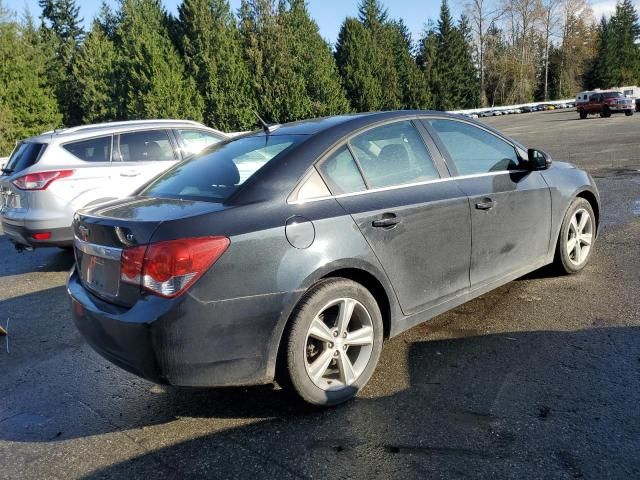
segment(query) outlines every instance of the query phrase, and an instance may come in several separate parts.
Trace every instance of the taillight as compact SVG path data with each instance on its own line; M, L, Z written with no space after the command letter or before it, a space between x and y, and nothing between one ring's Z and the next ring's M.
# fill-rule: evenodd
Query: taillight
M22 190L44 190L55 180L68 177L74 174L74 170L60 170L58 171L51 171L34 173L30 173L15 179L12 182L16 187Z
M169 298L176 297L183 293L205 273L220 257L227 249L230 242L227 237L200 237L160 242L124 249L121 258L121 281L141 286L152 293Z

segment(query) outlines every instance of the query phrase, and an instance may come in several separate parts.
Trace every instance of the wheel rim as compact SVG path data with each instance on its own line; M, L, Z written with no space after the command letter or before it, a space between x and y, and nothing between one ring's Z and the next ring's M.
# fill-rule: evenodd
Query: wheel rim
M306 371L312 382L322 390L339 390L353 385L363 373L369 363L373 350L374 335L373 324L370 314L364 306L356 300L351 298L341 298L332 301L322 308L312 321L307 333L304 350Z
M566 252L569 259L572 264L577 266L583 264L586 260L589 254L593 240L593 222L590 214L586 209L582 208L573 213L569 226L566 243Z

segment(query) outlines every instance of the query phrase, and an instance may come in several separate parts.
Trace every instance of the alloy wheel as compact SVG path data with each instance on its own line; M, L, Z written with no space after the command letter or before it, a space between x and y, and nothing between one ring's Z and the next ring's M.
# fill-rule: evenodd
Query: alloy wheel
M593 221L589 212L585 208L581 208L574 212L569 225L566 243L566 249L567 255L572 264L577 266L582 264L587 259L593 240Z
M374 330L371 316L365 307L355 299L349 298L341 298L332 301L323 307L310 324L305 341L305 365L307 373L312 382L319 388L326 391L343 389L355 383L365 370L372 356L374 339Z

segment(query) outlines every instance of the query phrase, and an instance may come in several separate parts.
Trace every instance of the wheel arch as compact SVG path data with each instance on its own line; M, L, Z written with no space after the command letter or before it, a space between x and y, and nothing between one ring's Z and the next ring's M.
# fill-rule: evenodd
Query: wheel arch
M600 205L598 200L595 194L591 191L586 189L577 193L574 198L583 198L589 202L594 212L596 224L596 235L599 231L600 223Z

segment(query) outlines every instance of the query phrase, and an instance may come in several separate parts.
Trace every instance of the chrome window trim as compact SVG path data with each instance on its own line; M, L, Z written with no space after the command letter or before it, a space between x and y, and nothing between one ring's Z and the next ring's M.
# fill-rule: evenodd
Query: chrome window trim
M508 170L496 172L487 172L483 173L441 178L412 183L391 186L378 188L343 194L326 196L308 199L301 201L288 201L287 204L297 205L324 200L345 198L349 197L394 190L450 181L462 180L476 178L487 177L506 174L523 173L529 172L529 170L520 169L516 170Z
M75 236L74 239L74 244L77 249L86 254L105 259L119 261L121 260L122 248L112 247L94 244L82 240Z

